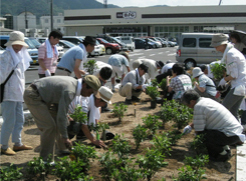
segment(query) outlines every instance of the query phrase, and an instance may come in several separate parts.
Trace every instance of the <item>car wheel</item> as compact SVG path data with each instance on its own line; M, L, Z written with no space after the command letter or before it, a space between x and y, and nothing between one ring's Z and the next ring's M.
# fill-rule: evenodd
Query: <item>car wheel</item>
M111 48L107 48L106 50L106 54L110 55L111 53L112 55L112 51L113 52Z
M192 59L189 59L185 61L185 69L188 70L192 67L195 67L196 66L196 62Z

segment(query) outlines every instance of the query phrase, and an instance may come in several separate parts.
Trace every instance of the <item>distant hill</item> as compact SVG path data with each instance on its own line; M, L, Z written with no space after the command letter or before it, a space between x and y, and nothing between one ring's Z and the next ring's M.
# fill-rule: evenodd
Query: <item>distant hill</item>
M45 14L50 14L50 0L0 0L1 2L1 16L5 15L6 14L10 14L15 16L25 11L25 7L27 12L28 11L39 17ZM104 8L104 4L101 3L95 0L53 0L53 14L56 15L59 13L63 13L65 11L63 10L72 9L95 9ZM119 8L119 6L108 4L108 8Z

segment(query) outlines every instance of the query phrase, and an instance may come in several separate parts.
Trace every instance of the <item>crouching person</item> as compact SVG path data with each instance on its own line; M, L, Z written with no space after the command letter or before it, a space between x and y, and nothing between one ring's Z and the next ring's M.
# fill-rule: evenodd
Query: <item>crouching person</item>
M192 128L194 128L197 134L204 134L205 142L209 155L209 160L219 162L224 162L228 160L231 156L229 145L245 142L245 135L241 134L243 130L242 126L240 124L234 116L224 106L217 102L209 98L205 98L201 97L196 91L192 90L187 90L182 97L182 102L190 108L194 109L194 113L193 122L185 127L183 133L187 134L191 132Z
M134 101L139 101L139 96L144 90L145 92L145 87L143 86L145 82L145 78L144 74L148 72L148 67L144 64L140 64L139 67L134 70L133 70L126 74L126 75L123 80L122 84L119 90L119 94L123 97L126 97L125 103L127 104L131 104L133 100Z
M88 122L83 124L81 125L83 126L77 125L80 127L74 128L78 131L76 132L70 133L69 136L70 139L74 137L74 135L76 135L80 137L84 136L90 140L94 145L101 147L105 147L105 145L103 141L99 140L97 140L91 132L90 126L96 126L100 117L100 108L104 106L108 103L111 104L111 99L113 95L113 92L108 88L104 86L101 86L96 95L92 95L88 98L86 98L81 96L77 96L72 102L69 107L69 110L70 114L73 113L77 105L81 105L82 109L82 111L88 114ZM68 114L68 118L70 122L75 120L73 120Z

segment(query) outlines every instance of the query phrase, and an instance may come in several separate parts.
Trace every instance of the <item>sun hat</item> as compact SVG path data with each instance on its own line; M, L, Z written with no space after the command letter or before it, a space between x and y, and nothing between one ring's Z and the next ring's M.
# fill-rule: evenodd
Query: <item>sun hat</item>
M108 103L111 104L111 101L110 101L113 95L113 93L108 87L102 86L101 86L98 91L96 95L94 95L98 98L99 98Z
M29 46L25 43L24 38L24 34L22 32L18 31L14 31L10 33L9 40L4 46L20 45L21 45L28 48Z
M148 67L143 63L139 65L138 68L140 68L146 72L144 73L148 73Z
M86 36L83 41L84 42L86 42L91 45L96 45L96 38L91 36Z
M192 71L193 78L195 78L203 74L204 74L200 68L199 67L195 67Z
M100 80L94 75L88 75L84 77L84 79L85 83L93 89L95 94L96 94L98 90L101 86Z
M228 42L228 36L225 34L215 34L214 36L213 34L212 40L210 46L213 47L217 47L221 45L229 43Z

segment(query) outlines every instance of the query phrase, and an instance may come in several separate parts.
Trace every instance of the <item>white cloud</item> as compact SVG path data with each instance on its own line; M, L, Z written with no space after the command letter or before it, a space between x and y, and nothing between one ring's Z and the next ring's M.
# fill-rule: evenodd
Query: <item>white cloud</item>
M213 5L218 5L220 1L221 0L107 0L108 5L109 4L113 4L121 7L132 6L144 7L149 6L159 5L178 6L194 6ZM221 6L222 5L246 5L246 0L222 0ZM102 3L104 3L104 0L96 0Z

